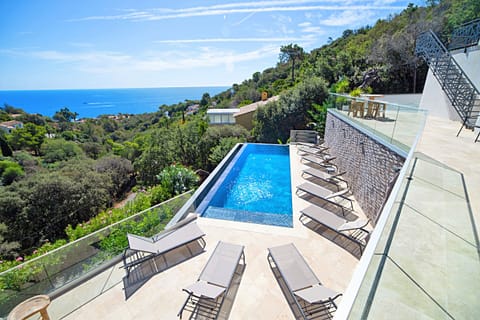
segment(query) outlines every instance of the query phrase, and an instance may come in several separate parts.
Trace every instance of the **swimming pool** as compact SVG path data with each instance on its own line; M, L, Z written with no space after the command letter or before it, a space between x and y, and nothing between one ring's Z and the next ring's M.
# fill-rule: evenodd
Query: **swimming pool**
M212 188L197 209L201 216L211 218L289 227L293 227L292 212L289 147L284 145L254 144L244 144L241 149L235 156Z

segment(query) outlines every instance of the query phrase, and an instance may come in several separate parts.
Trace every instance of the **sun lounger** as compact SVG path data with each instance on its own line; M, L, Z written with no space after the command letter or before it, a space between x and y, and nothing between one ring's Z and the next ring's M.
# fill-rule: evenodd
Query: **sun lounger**
M182 312L186 310L200 316L212 319L217 319L224 300L231 286L234 275L240 260L245 264L244 246L226 243L220 241L212 254L196 282L183 290L188 293L187 299L178 314L179 317L182 318Z
M344 189L337 192L333 192L327 189L317 185L307 182L297 186L297 192L296 190L297 196L301 192L311 195L322 200L323 201L338 207L342 210L342 213L345 217L345 210L349 210L339 203L335 201L335 198L340 198L349 201L352 211L353 209L353 205L352 200L345 196L348 193L349 189Z
M298 308L302 315L303 319L313 319L320 313L335 311L338 308L334 301L340 294L322 285L321 283L293 243L268 249L268 261L271 268L277 268Z
M179 222L170 228L163 231L152 237L145 237L131 234L127 234L127 238L130 246L125 251L123 255L123 261L128 277L132 268L133 268L145 261L156 257L162 255L167 263L164 254L185 245L190 252L189 243L198 242L203 249L206 243L203 238L205 234L198 226L195 221L197 217L195 214ZM158 272L158 268L154 260L153 260L156 271Z
M304 155L306 156L302 156L301 161L304 163L312 163L319 166L324 167L335 167L337 166L331 162L336 159L336 157L328 155L319 156L311 155Z
M369 231L365 230L370 220L358 219L354 221L350 221L346 220L323 208L313 205L311 205L300 211L301 214L299 219L303 224L302 218L307 217L310 219L347 238L359 245L361 255L366 244L369 236Z
M348 189L348 185L347 181L342 179L341 176L345 174L347 172L336 173L332 173L310 167L302 171L302 176L308 175L316 178L320 179L325 182L333 185L336 186L336 187L339 192L341 188L341 184L344 182Z
M302 155L306 155L311 154L309 155L319 156L328 155L327 153L328 147L320 145L314 145L310 146L304 145L299 145L297 148L297 154Z

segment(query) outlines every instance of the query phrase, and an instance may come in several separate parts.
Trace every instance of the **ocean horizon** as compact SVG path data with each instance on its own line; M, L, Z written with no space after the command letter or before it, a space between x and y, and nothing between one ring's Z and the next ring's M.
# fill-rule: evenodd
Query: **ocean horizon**
M170 105L189 100L200 100L204 93L209 93L212 97L217 94L227 90L229 86L221 87L212 86L210 87L174 87L152 88L125 88L103 89L69 89L47 90L0 90L0 102L2 105L7 104L15 107L20 108L29 113L36 113L51 117L62 108L67 107L70 111L79 113L78 118L95 118L101 115L122 113L135 114L149 113L159 111L159 107L163 105Z

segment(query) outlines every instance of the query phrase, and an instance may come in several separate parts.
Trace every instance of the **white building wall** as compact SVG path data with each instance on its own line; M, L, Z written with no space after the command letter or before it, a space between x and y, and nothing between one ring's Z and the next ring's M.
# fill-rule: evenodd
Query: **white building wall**
M457 121L460 121L460 119L433 73L429 69L420 104L420 108L429 110L429 114L435 116ZM463 50L459 50L452 52L454 58L477 88L480 88L480 46L468 48L467 53Z

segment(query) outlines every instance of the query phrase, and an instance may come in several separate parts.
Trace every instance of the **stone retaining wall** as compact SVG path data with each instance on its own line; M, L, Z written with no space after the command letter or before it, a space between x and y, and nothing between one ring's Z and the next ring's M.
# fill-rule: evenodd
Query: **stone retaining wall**
M328 111L326 123L325 142L329 147L332 155L336 156L335 163L338 167L339 171L347 171L343 178L348 181L349 186L357 202L367 216L375 224L392 187L395 182L399 170L403 165L405 158L386 146L342 120L333 113Z

